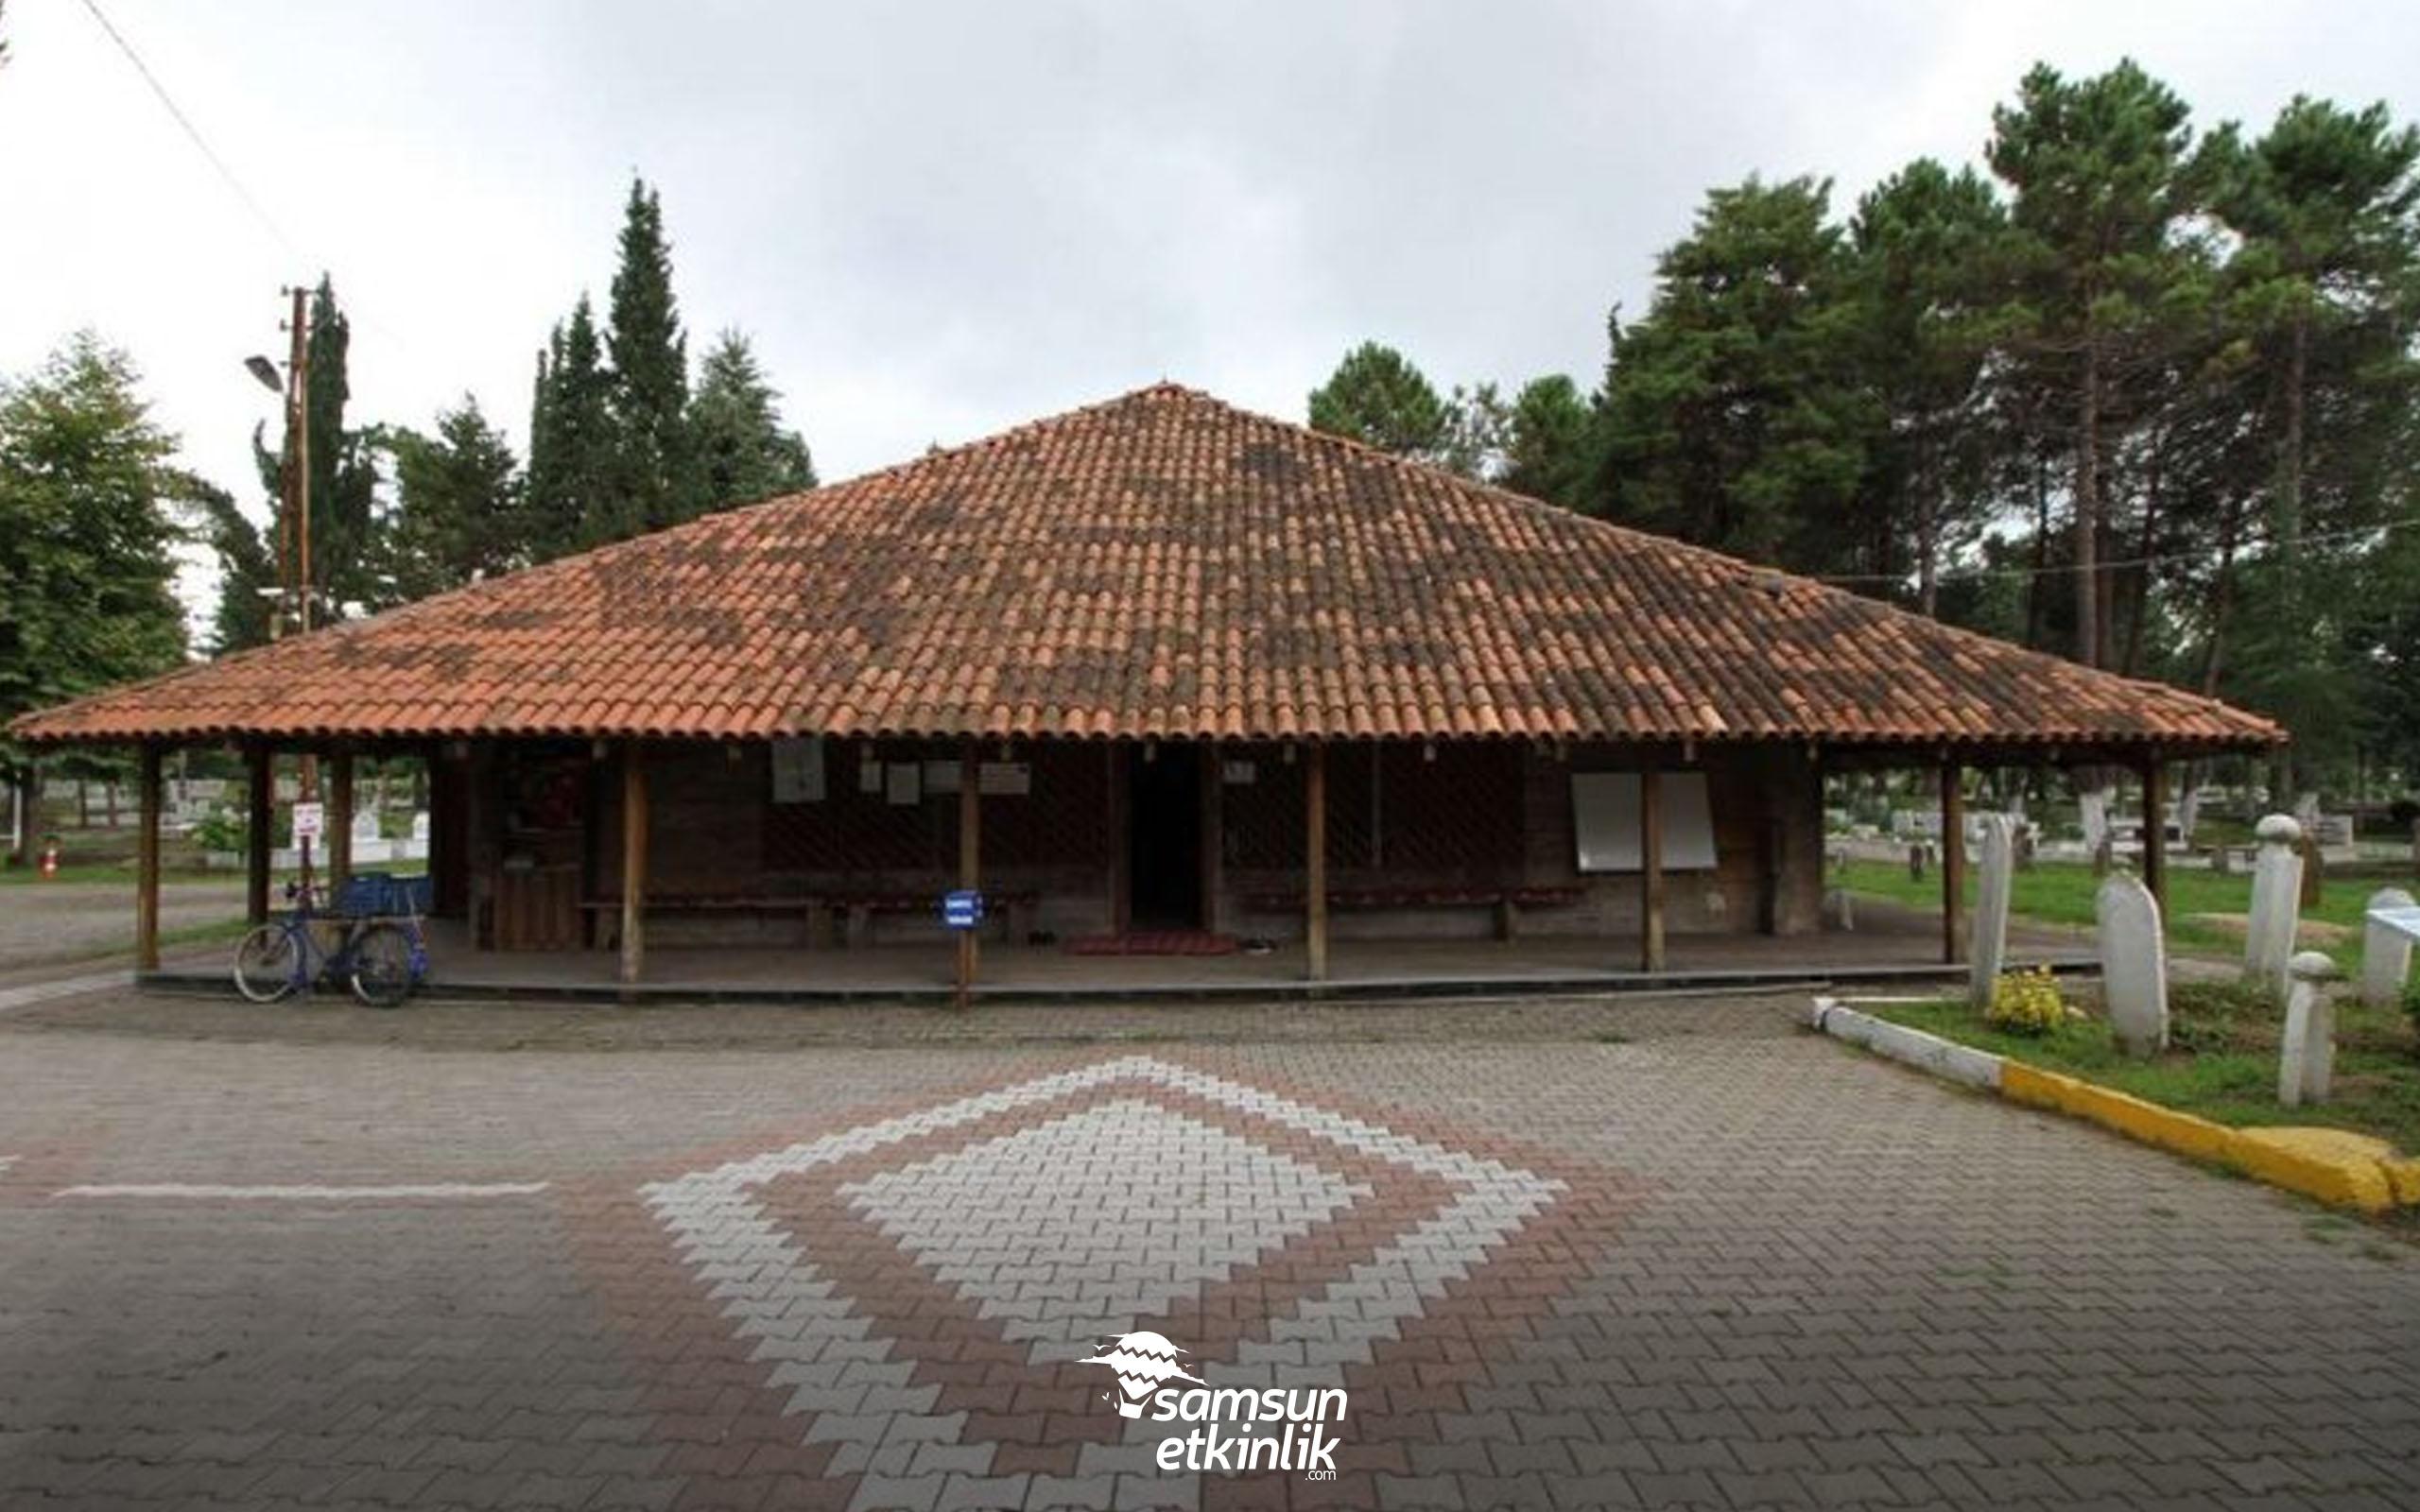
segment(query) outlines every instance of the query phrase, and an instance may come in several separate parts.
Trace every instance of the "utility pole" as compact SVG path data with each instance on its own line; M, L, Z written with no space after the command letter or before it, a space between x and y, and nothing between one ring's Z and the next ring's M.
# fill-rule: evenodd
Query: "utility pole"
M310 540L310 479L308 390L308 290L300 284L290 288L287 428L285 452L282 575L295 610L298 633L307 634L311 630L313 595ZM299 799L308 803L318 799L317 763L315 754L306 750L300 756Z

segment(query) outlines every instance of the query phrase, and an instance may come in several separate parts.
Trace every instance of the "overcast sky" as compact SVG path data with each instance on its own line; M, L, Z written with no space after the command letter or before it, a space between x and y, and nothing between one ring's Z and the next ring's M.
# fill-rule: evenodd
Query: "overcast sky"
M583 287L603 302L625 191L634 170L661 188L692 352L727 323L749 331L827 480L1167 377L1289 418L1350 342L1372 336L1400 346L1438 382L1599 374L1607 307L1644 308L1655 252L1685 231L1703 189L1750 175L1829 174L1839 205L1912 155L1977 159L1992 109L2035 59L2084 73L2131 53L2187 95L2203 120L2266 120L2298 90L2420 116L2420 7L2405 4L2091 3L1245 4L720 5L100 0L100 5L278 227L269 231L194 146L79 0L9 0L0 110L0 370L21 370L80 325L130 349L192 466L250 493L249 431L277 407L240 369L245 353L282 351L280 284L328 268L354 316L354 416L418 425L468 389L520 438L536 347Z

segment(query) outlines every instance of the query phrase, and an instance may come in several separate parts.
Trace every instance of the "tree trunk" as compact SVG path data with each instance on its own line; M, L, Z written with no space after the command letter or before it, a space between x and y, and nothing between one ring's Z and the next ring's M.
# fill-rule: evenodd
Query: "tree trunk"
M2034 541L2032 571L2026 589L2027 616L2025 644L2030 648L2039 648L2043 644L2043 596L2048 578L2049 492L2047 459L2037 452L2033 464Z
M1922 460L1917 467L1919 607L1927 618L1937 618L1938 595L1938 563L1940 523L1940 505L1932 485L1929 447L1918 450Z
M2204 696L2216 696L2222 664L2223 646L2234 585L2233 569L2241 515L2240 499L2228 502L2222 514L2220 559L2211 591L2210 627L2206 642L2200 688Z
M2074 488L2075 610L2077 659L2088 666L2100 666L2100 574L2098 568L2101 508L2100 469L2100 352L2097 343L2086 337L2083 381L2080 387Z
M2136 552L2137 565L2135 569L2136 590L2128 627L2126 649L2122 663L2126 676L2139 678L2147 636L2146 630L2153 587L2153 568L2151 562L2156 549L2160 509L2161 465L2165 440L2163 437L2153 442L2146 485L2144 516Z

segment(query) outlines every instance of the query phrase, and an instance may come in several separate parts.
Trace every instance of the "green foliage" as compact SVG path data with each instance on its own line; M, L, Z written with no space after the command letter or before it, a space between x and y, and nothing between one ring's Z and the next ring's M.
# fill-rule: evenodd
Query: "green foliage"
M1868 466L1867 447L1877 418L1870 394L1841 359L1858 335L1850 266L1841 230L1827 220L1828 183L1804 177L1770 186L1756 180L1710 193L1690 234L1660 257L1655 301L1648 316L1626 330L1616 328L1604 405L1609 440L1597 506L1613 518L1743 556L1817 570L1857 570L1856 530L1842 530Z
M2059 1028L2066 1021L2066 1007L2054 977L2047 967L2004 973L1996 979L1983 1016L1986 1023L2001 1032L2030 1037L2041 1036Z
M525 524L522 515L522 489L514 456L503 435L489 423L473 397L466 395L458 406L440 413L434 438L400 430L388 439L396 463L398 507L388 544L391 586L396 596L407 601L525 565Z
M1367 341L1347 353L1327 382L1311 392L1308 403L1309 423L1316 430L1345 437L1397 455L1423 460L1436 460L1446 453L1453 418L1452 410L1429 382L1399 351Z
M671 284L670 246L665 232L659 195L642 180L632 180L619 242L620 263L612 284L605 342L611 378L608 400L614 438L612 505L620 518L600 539L619 539L680 523L703 511L704 496L694 475L686 428L688 395L685 341Z
M1593 481L1597 433L1590 404L1570 377L1558 374L1533 380L1518 392L1509 411L1503 471L1496 482L1510 490L1568 507L1582 507Z
M693 460L708 511L813 488L816 481L806 443L798 434L782 426L778 397L757 361L744 334L725 329L701 361L696 391L690 402L688 421Z
M528 553L533 560L543 561L621 537L627 524L614 498L617 445L610 399L612 387L589 299L583 293L566 322L558 322L539 361L531 420L530 454L526 483Z
M182 612L173 593L178 528L168 511L180 481L170 467L174 439L150 420L131 361L89 332L72 337L30 375L0 384L0 725L19 713L179 665L185 651ZM28 769L24 752L0 740L0 770L13 777Z

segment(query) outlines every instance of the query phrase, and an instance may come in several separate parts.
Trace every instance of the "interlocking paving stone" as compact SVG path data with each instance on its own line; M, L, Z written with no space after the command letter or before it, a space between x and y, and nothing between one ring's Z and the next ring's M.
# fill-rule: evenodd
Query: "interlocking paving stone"
M0 1177L0 1504L203 1505L979 1506L2285 1505L2333 1509L2420 1503L2420 1254L2390 1236L2314 1234L2309 1208L2065 1123L1958 1093L1812 1039L1729 1033L1565 1042L968 1044L575 1054L414 1047L404 1045L200 1041L9 1024ZM1069 1363L1118 1324L1166 1332L1211 1384L1323 1379L1354 1392L1333 1485L1278 1473L1164 1475L1105 1401L1108 1372ZM548 1181L531 1197L347 1207L48 1195L74 1183L395 1183Z

